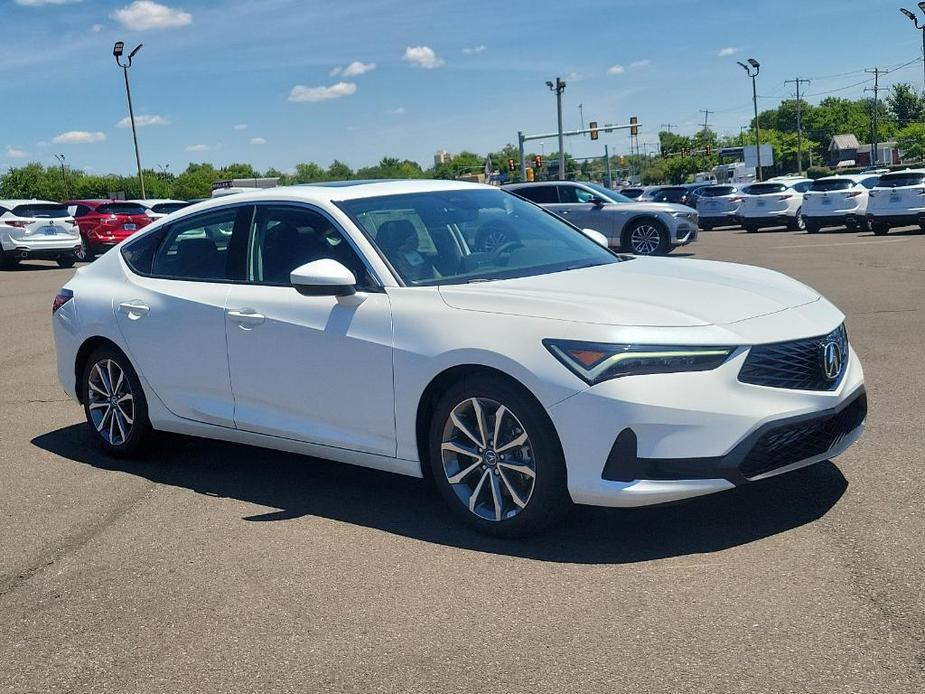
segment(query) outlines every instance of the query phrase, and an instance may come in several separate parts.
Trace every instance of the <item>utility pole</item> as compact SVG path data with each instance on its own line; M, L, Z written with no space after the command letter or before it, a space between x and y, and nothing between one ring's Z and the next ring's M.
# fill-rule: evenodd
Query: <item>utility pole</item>
M802 123L801 119L802 111L802 103L800 99L800 87L801 83L809 84L810 80L797 77L793 80L785 80L785 85L791 83L795 83L796 87L797 118L798 151L797 155L798 173L802 174Z
M558 128L559 162L559 180L566 180L566 167L564 147L563 125L562 102L562 95L567 83L557 76L555 83L548 81L546 83L547 87L556 94L557 102Z
M579 104L578 106L580 115L580 129L585 129L585 127L583 115L583 104Z
M879 162L879 144L878 140L879 136L878 130L879 92L879 77L889 73L889 70L881 69L876 67L872 69L865 69L865 73L870 73L874 75L874 88L865 88L864 92L873 91L874 97L872 119L872 132L871 143L872 147L871 156L871 166L876 166Z
M667 123L659 125L661 126L659 127L664 130L670 134L672 129L673 128L675 128L679 127L675 124Z
M709 115L716 112L706 109L700 110L700 112L705 114L704 120L704 124L703 129L705 131L709 129L708 123Z
M140 158L137 134L131 94L128 75L128 70L132 65L133 59L143 46L140 43L129 55L125 63L122 62L122 58L124 46L124 42L119 41L114 44L113 55L118 66L123 69L130 118L133 136L137 170L140 186L141 198L146 199L145 187Z
M66 198L70 198L69 184L68 179L66 173L65 161L66 159L64 154L55 154L54 156L58 161L60 165L65 194Z
M605 143L605 173L606 179L605 184L607 188L612 188L613 184L612 175L611 164L609 152L609 146Z

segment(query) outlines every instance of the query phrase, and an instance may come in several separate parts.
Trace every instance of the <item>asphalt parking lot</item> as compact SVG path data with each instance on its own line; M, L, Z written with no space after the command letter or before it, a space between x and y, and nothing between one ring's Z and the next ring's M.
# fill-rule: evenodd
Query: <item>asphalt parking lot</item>
M865 232L819 233L718 231L674 254L763 265L786 272L822 291L847 314L850 338L864 361L871 409L865 437L839 459L756 485L671 506L636 510L576 509L564 525L537 539L513 542L483 538L457 525L422 481L241 446L170 436L153 456L139 463L109 459L91 447L79 406L65 399L56 381L50 325L51 297L74 271L34 262L0 274L0 690L9 692L372 691L618 692L922 692L925 679L925 489L922 472L925 449L925 235L914 229L879 238Z

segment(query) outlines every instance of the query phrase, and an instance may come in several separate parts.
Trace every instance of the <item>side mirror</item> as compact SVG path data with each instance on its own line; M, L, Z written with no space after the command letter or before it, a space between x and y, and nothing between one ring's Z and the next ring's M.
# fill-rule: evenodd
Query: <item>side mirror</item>
M598 207L604 206L606 202L603 198L595 196L590 199L589 202Z
M349 296L356 293L356 279L352 272L340 263L332 259L320 259L295 268L290 275L291 284L299 293L305 296Z
M608 238L602 233L596 230L588 228L584 228L580 231L587 237L605 248L609 248Z

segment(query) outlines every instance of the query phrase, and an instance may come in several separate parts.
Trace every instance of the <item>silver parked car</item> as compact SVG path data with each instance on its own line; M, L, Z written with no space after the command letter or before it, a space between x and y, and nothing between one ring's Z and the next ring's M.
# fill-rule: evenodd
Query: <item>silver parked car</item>
M698 216L696 211L685 205L679 204L634 201L621 194L594 183L563 181L550 181L504 185L503 189L538 204L580 228L591 228L605 235L611 248L624 250L639 255L664 255L676 248L697 240Z

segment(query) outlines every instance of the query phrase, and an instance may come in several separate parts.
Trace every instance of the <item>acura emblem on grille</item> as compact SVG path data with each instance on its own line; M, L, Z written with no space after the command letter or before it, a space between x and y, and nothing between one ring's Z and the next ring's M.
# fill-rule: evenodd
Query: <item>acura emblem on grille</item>
M830 381L834 381L839 375L841 371L843 363L843 357L841 345L835 341L829 341L823 345L822 352L823 370L826 378Z

